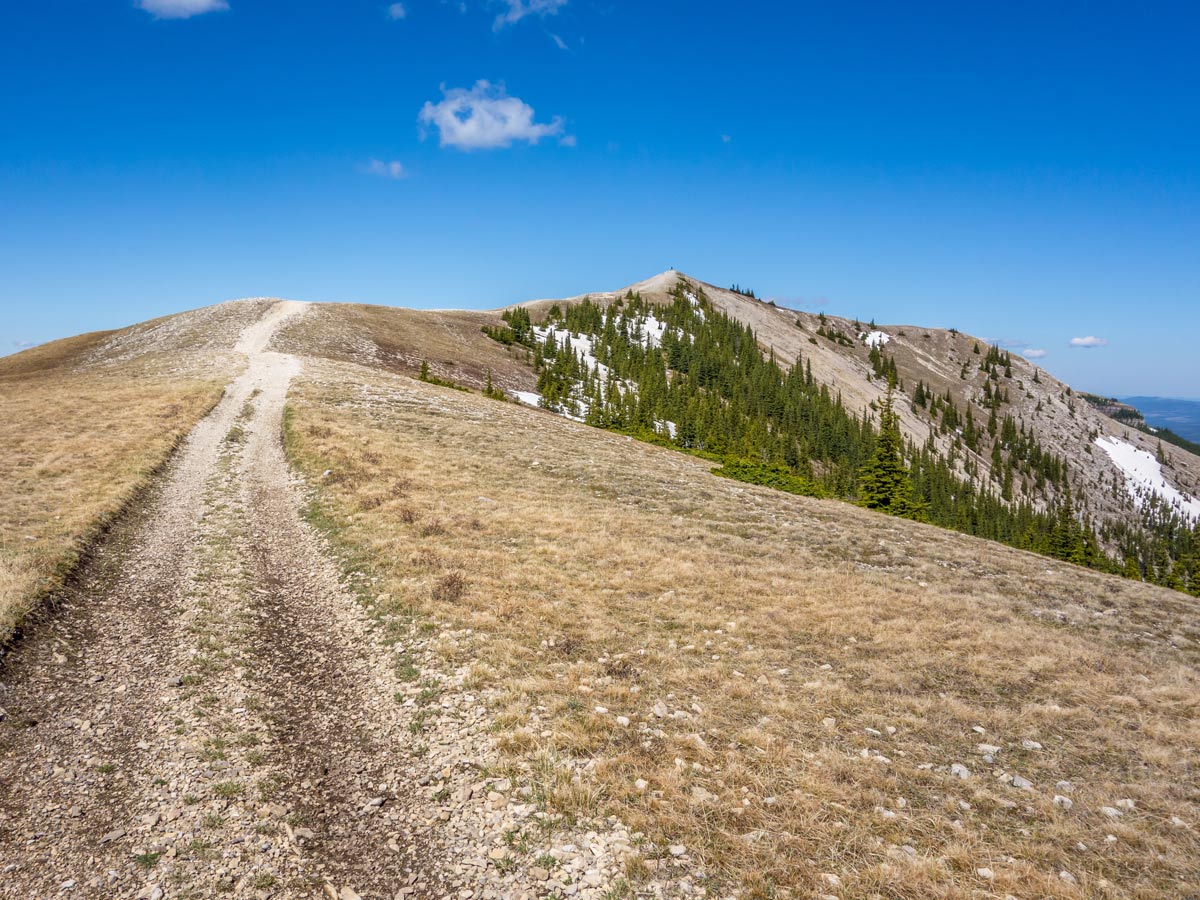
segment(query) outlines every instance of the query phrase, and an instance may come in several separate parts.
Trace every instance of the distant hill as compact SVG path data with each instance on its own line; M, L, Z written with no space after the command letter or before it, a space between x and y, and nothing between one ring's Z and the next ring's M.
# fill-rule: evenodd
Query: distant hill
M1200 401L1158 397L1135 396L1120 399L1126 403L1137 408L1149 424L1156 427L1169 428L1177 434L1193 442L1200 442Z

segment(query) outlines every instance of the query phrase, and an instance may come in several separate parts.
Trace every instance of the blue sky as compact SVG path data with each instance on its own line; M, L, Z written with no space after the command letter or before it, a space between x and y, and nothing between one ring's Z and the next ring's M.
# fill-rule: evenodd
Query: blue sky
M8 0L0 15L0 351L240 296L267 295L416 306L491 307L524 299L614 288L672 267L717 284L739 283L787 304L879 321L953 327L1045 355L1041 364L1078 387L1108 393L1200 397L1200 52L1200 15L1191 4L1065 3L634 3L617 0L406 0L402 5L358 0Z

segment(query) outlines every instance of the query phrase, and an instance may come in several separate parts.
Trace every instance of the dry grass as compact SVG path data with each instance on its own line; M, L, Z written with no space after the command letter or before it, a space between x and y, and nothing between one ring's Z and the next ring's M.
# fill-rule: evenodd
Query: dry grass
M179 440L220 397L223 381L210 377L153 374L143 363L125 363L92 370L74 370L75 363L104 342L107 332L55 342L0 361L0 394L3 398L0 431L0 641L6 641L39 599L60 586L93 535L134 496Z
M564 814L611 812L660 843L685 843L723 890L740 886L745 896L936 897L1183 897L1200 890L1198 605L1184 596L1100 575L936 529L712 477L698 460L517 407L347 365L321 364L295 389L291 449L348 551L369 564L381 609L412 611L450 629L473 628L473 638L442 641L447 666L475 665L474 680L491 700L498 738L515 762L532 765L546 802ZM590 778L572 783L561 762L591 760ZM1111 820L1099 810L1127 797L1136 807ZM989 765L977 746L985 742L1003 747ZM1000 776L1027 777L1036 790L1015 788ZM967 781L950 775L953 762L971 768ZM1055 793L1071 797L1069 812L1051 803Z
M357 363L414 375L427 360L432 375L480 390L490 369L496 387L508 390L533 390L537 380L525 360L525 348L507 348L485 336L480 330L483 325L503 324L498 313L476 311L429 311L355 304L314 304L307 315L286 325L273 344L278 349L303 355Z

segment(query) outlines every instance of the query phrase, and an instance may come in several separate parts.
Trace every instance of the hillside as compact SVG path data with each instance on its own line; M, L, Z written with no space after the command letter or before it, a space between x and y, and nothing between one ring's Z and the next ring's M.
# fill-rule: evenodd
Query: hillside
M22 477L4 479L6 536L56 527L89 543L83 564L42 555L27 565L66 567L49 607L5 657L0 703L0 854L6 861L4 896L76 896L471 897L1179 897L1200 891L1200 795L1195 792L1200 703L1198 601L1180 593L833 500L808 497L712 474L721 461L671 443L665 422L643 440L480 392L533 395L546 381L524 344L494 341L502 311L445 313L261 300L232 303L19 354L3 364L15 410L2 437ZM673 273L634 287L668 317L734 313L779 360L812 362L813 380L841 392L846 422L887 395L865 345L817 335L854 324L807 317L687 280L711 305L681 303ZM930 433L927 411L907 404L917 380L960 405L981 385L970 337L882 326L900 379L900 428L916 444ZM1010 402L1047 446L1081 449L1123 433L1013 357ZM96 468L85 484L52 460L59 428ZM578 298L526 304L536 321L584 303ZM1097 516L1103 501L1080 462L1077 490ZM1100 461L1113 517L1131 515ZM16 615L34 599L24 584L4 597ZM1162 470L1177 485L1195 459L1171 460ZM809 474L824 485L837 469L833 455ZM108 476L129 465L122 453L143 460L127 481ZM1043 402L1017 400L1017 380ZM110 517L107 535L92 531L101 511ZM53 412L71 396L69 422Z

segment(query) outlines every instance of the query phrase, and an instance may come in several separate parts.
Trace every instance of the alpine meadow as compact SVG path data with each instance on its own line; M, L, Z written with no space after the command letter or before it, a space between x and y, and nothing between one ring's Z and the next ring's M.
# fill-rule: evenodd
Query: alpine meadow
M326 0L44 0L0 8L0 247L0 899L60 900L1200 900L1200 444L1196 443L1200 161L1200 15L1188 6L773 4L589 4L581 0L337 3Z

